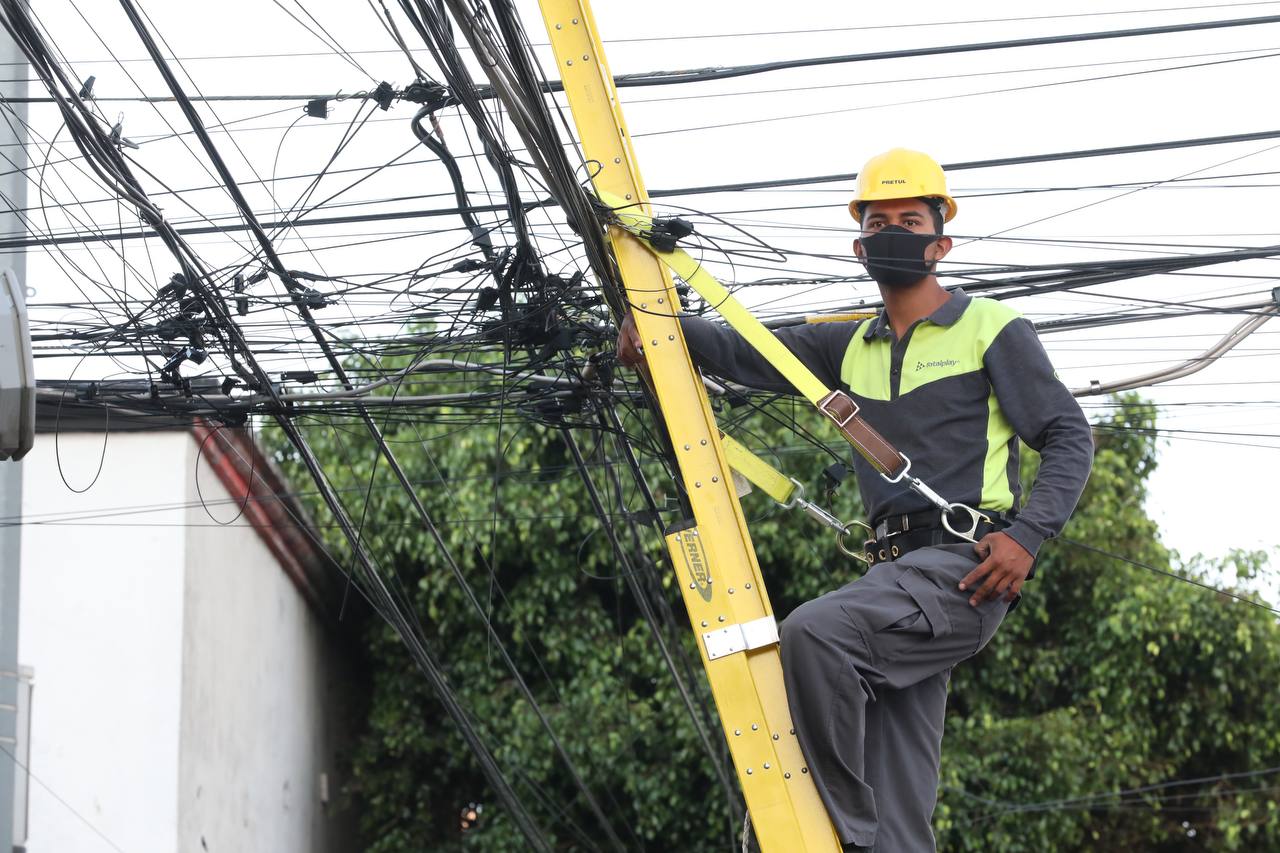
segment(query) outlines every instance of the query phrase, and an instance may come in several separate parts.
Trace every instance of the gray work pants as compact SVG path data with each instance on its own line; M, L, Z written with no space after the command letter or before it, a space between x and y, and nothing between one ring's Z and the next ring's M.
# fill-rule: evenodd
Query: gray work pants
M801 605L788 616L781 627L781 651L788 701L800 746L841 842L887 853L912 853L936 850L930 822L936 799L947 686L953 665L976 654L991 638L1010 606L1002 598L972 607L957 584L978 563L971 544L918 548L894 562L880 563L846 586Z

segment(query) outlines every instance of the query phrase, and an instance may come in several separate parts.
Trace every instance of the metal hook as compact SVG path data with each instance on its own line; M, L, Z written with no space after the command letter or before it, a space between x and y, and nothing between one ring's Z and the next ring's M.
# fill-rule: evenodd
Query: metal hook
M846 545L846 538L854 526L863 528L870 536L874 537L874 530L867 524L856 520L845 523L837 536L837 547L845 555L870 565L871 561L869 554L864 549L852 550Z
M873 528L861 521L843 522L821 507L804 499L804 486L793 478L790 478L795 487L788 501L779 505L786 509L799 508L816 520L837 532L836 538L839 551L845 555L869 564L870 560L863 549L853 550L846 543L846 539L854 527L861 527L869 536L874 537Z
M945 529L952 534L965 540L976 544L977 540L975 536L979 524L983 522L991 523L990 518L981 512L961 503L950 503L945 511L941 513L941 520ZM968 513L971 521L971 525L966 533L955 529L950 522L950 514L953 510L957 511L962 510Z

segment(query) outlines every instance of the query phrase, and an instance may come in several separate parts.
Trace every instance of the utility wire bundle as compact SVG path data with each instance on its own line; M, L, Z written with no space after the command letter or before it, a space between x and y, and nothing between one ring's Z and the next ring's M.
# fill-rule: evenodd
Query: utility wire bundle
M73 153L25 126L43 159L32 181L43 204L18 211L27 233L0 238L7 249L40 248L79 286L82 300L58 305L81 319L36 320L34 340L49 354L73 351L84 361L110 364L96 376L42 382L44 400L121 408L158 417L200 417L231 428L269 418L291 442L346 542L360 591L398 635L465 739L500 801L533 849L551 850L542 822L516 790L481 729L459 698L408 594L369 548L356 497L339 490L298 424L309 417L360 429L371 443L464 595L600 831L599 846L624 850L628 831L615 826L608 792L592 790L525 679L383 431L414 422L477 424L511 416L559 435L705 753L721 784L734 832L742 817L727 756L678 638L681 632L653 565L631 545L660 526L667 509L646 478L645 461L672 469L663 431L643 427L652 404L647 387L614 370L610 348L626 304L588 181L597 165L583 160L527 32L510 0L413 0L371 4L414 81L403 87L370 79L354 96L307 96L302 118L323 121L332 105L349 100L356 110L323 168L278 179L306 182L295 204L264 213L249 194L276 190L277 177L237 180L218 132L243 156L229 122L207 123L197 107L220 99L186 91L181 63L136 0L119 0L121 8L169 93L145 98L177 104L187 125L172 136L198 144L192 155L234 207L226 216L199 209L145 166L147 150L102 112L93 84L74 74L27 3L0 0L0 18L58 111ZM706 262L730 269L735 291L775 288L786 295L757 309L771 327L805 321L792 307L799 298L866 278L832 270L833 256L799 248L823 228L776 221L784 212L765 206L742 211L687 209L670 203L669 208L697 225L684 242ZM1030 264L976 264L950 274L969 291L1003 299L1062 293L1107 298L1090 287L1159 275L1187 275L1224 264L1275 259L1280 245L1218 247L1169 253L1138 241L1139 258ZM1275 276L1250 276L1247 285L1188 302L1127 297L1039 322L1045 335L1192 316L1233 315L1237 328L1192 358L1192 368L1222 356L1276 313ZM1279 20L1258 18L724 67L619 76L619 87L671 86L757 75L785 69L1247 26ZM304 228L429 220L430 228L375 239L449 240L447 247L408 269L330 274L301 235ZM412 119L395 121L405 152L373 167L350 170L354 178L335 193L320 194L321 181L349 173L335 161L399 100L417 106ZM990 159L948 165L954 172L1274 139L1280 131L1269 131ZM340 200L365 180L400 168L443 172L450 191L367 201ZM734 195L735 202L789 186L814 192L854 174L754 180L651 191L653 198ZM58 203L45 170L92 183L102 198ZM234 264L208 263L194 240L208 234L236 243L244 252ZM96 219L90 204L126 205L139 229L106 228ZM155 240L169 253L144 269L125 253L125 242ZM740 411L773 417L772 396L727 389ZM324 27L293 18L365 77L368 72ZM79 260L69 249L99 245L121 270ZM874 300L850 304L846 290L820 308L826 313L876 308ZM610 495L639 494L642 510L618 519ZM1192 372L1184 366L1107 387L1139 387ZM445 118L464 126L466 144L445 144ZM617 463L596 471L584 437ZM491 80L477 83L468 69L468 52L483 64ZM113 284L120 274L145 284L141 294ZM823 453L832 452L798 426L798 439ZM56 229L47 216L50 207L66 215L67 228ZM359 211L363 205L414 205L409 209ZM285 253L284 241L303 240L303 251ZM10 103L3 106L8 124L20 121ZM710 307L690 298L685 309L700 312ZM1133 192L1174 181L1138 183Z

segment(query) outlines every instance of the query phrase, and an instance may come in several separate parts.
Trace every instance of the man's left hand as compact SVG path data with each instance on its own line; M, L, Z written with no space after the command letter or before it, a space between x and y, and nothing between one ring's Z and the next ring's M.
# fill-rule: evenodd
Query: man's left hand
M975 552L982 561L958 584L961 591L971 588L985 577L986 579L970 598L969 603L973 606L1004 595L1006 601L1012 602L1020 592L1034 561L1034 557L1012 538L1002 532L994 532L984 537L974 545Z

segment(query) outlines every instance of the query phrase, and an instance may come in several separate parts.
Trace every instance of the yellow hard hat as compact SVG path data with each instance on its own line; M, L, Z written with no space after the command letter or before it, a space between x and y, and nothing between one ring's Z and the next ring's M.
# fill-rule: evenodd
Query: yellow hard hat
M922 197L939 199L944 205L943 220L948 223L957 213L956 201L948 194L944 171L937 162L924 153L901 148L896 148L871 158L858 174L855 197L849 204L850 213L856 221L861 222L860 204L873 201Z

